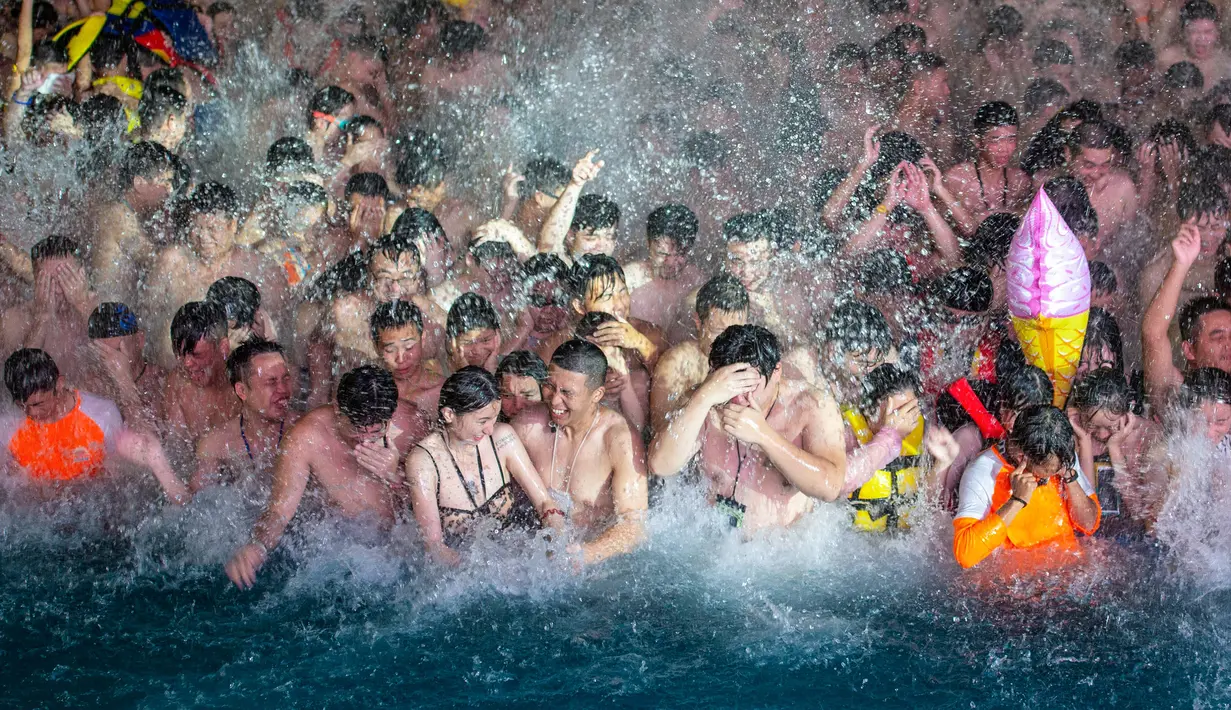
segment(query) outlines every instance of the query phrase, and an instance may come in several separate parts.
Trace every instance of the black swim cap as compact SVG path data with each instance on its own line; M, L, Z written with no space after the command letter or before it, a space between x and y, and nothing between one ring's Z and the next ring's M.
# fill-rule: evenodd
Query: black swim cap
M125 304L117 302L103 302L96 307L89 317L88 322L88 336L91 340L133 335L141 331L136 315Z

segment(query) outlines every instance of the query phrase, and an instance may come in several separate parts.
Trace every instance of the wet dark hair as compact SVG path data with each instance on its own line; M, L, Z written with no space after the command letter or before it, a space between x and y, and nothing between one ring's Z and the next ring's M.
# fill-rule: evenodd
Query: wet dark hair
M412 207L402 212L395 221L389 236L394 236L402 240L414 243L432 243L446 239L446 234L438 219L430 212L418 207Z
M516 254L510 245L504 242L486 242L473 245L468 250L477 265L486 269L500 269L513 272L510 276L513 283L520 282L520 264L517 260Z
M285 197L287 203L293 205L318 205L324 207L328 206L328 194L321 186L313 182L297 181L288 185Z
M83 130L86 139L95 144L107 139L114 140L124 135L128 126L122 103L114 97L106 94L95 94L80 104L77 119Z
M963 257L967 264L982 269L1004 265L1013 238L1020 226L1022 220L1012 213L995 213L988 216L980 223L970 241L963 249Z
M1225 133L1231 134L1231 104L1219 104L1211 109L1205 116L1204 126L1206 131L1211 130L1216 123Z
M525 180L522 186L522 197L529 197L538 192L551 196L558 196L571 180L571 171L560 161L550 157L540 157L530 160L527 164L524 172Z
M124 189L131 188L136 177L141 177L148 180L166 172L170 172L174 170L171 153L164 147L159 144L147 141L142 141L134 144L126 153L119 166L120 174L120 186Z
M388 187L384 177L377 173L369 172L353 174L347 181L344 192L344 200L349 201L352 196L356 194L366 197L378 197L384 200L389 200Z
M318 113L333 115L345 106L354 103L355 99L354 95L339 86L326 86L316 91L310 98L306 117L309 128L317 121L313 114Z
M1217 218L1228 214L1231 210L1231 206L1226 195L1219 186L1208 181L1199 180L1197 181L1182 181L1179 188L1176 204L1176 212L1182 222L1201 218L1206 215Z
M882 364L868 373L863 383L862 408L864 412L871 412L877 409L884 400L894 395L908 391L916 395L920 394L921 386L918 376L891 364Z
M1020 411L1014 425L1013 431L1009 434L1009 442L1021 451L1022 455L1035 464L1041 464L1054 455L1062 468L1074 467L1076 451L1076 441L1072 426L1067 416L1062 410L1048 404L1029 406Z
M1048 180L1044 185L1044 190L1065 222L1076 235L1096 235L1099 228L1098 215L1090 200L1084 185L1076 178L1069 176L1060 176Z
M40 141L51 138L50 120L57 114L64 112L76 122L80 106L74 101L62 95L37 93L29 99L29 103L21 117L20 126L27 139L31 141Z
M398 142L399 152L394 173L394 179L399 185L408 190L418 187L426 189L433 189L443 183L446 175L451 167L451 157L441 141L434 135L422 130L416 129Z
M818 326L822 341L833 346L837 353L866 353L874 350L886 355L893 348L894 342L889 326L883 314L874 306L857 300L851 300L838 304L823 327Z
M380 121L369 115L357 115L348 120L344 132L355 138L361 137L368 129L375 127L383 132L384 128Z
M874 251L867 255L860 266L858 281L864 292L870 294L893 294L912 287L914 282L907 260L898 250L883 248Z
M1023 108L1026 114L1032 116L1038 114L1046 106L1065 101L1069 98L1069 91L1059 82L1053 79L1045 78L1037 78L1030 82L1024 93L1023 100Z
M1037 366L1024 365L1005 378L1000 378L1001 398L1000 404L1002 409L1013 411L1019 411L1027 407L1039 405L1050 405L1054 397L1054 386L1047 373Z
M909 12L909 6L906 0L867 0L867 7L868 13L874 17L884 15L903 13Z
M1200 326L1200 319L1207 314L1220 311L1231 312L1231 307L1220 299L1212 296L1194 298L1183 304L1179 310L1177 319L1182 342L1191 342L1199 334Z
M587 254L577 259L568 276L568 288L573 298L584 301L588 290L594 284L600 285L605 291L608 284L615 285L617 278L620 283L627 283L623 269L615 259L607 255L601 254Z
M449 309L446 324L446 333L449 338L456 338L472 330L488 329L500 331L500 317L493 305L487 299L480 295L469 291L456 299Z
M1186 375L1179 392L1179 400L1182 407L1193 408L1204 402L1214 402L1226 404L1231 404L1231 375L1221 370L1209 367L1192 370Z
M896 26L888 33L904 43L918 42L926 46L927 40L927 35L925 30L921 27L915 24L907 22Z
M227 276L219 279L209 286L205 300L219 304L225 311L228 321L235 321L237 328L254 324L256 312L261 306L261 294L255 283L241 277Z
M708 280L697 292L695 310L700 320L704 322L715 309L727 312L747 311L749 307L749 297L746 289L738 279L729 274L720 274Z
M384 256L395 263L405 254L410 254L417 265L422 266L422 257L418 248L414 242L405 235L399 234L395 231L380 238L370 245L366 254L366 267L370 268L374 258L377 254Z
M567 299L570 286L570 268L558 255L544 253L533 256L523 264L523 275L522 288L525 293L530 294L539 283L554 282ZM568 306L567 302L556 305Z
M930 291L933 297L944 306L957 310L980 313L987 311L991 307L993 296L993 283L987 272L968 267L960 267L946 273L933 282Z
M30 250L30 257L33 265L37 267L39 263L47 259L70 258L82 262L82 250L80 245L77 241L65 236L53 234L35 243Z
M1201 20L1218 21L1218 13L1216 8L1212 3L1207 0L1189 0L1184 3L1179 12L1180 26L1184 29L1190 22Z
M67 64L71 60L66 43L56 42L50 39L45 39L34 43L31 53L31 64L36 66L50 63Z
M1115 361L1114 369L1123 375L1124 365L1123 344L1121 331L1115 318L1102 308L1092 307L1089 313L1083 349L1107 347L1112 353Z
M443 410L447 408L453 411L456 416L462 416L485 407L500 399L498 381L494 375L477 366L465 366L447 378L441 387L438 403L438 412L443 419Z
M1201 89L1204 84L1204 77L1198 66L1190 62L1182 61L1171 65L1163 75L1163 83L1164 87L1175 90L1194 89Z
M1190 129L1185 123L1174 119L1167 119L1156 123L1152 126L1148 135L1150 141L1160 144L1166 144L1177 143L1186 150L1189 156L1196 156L1198 147Z
M1118 284L1116 276L1113 270L1105 263L1101 261L1092 261L1088 263L1093 293L1111 294L1116 292L1118 288Z
M1005 126L1019 126L1018 112L1008 103L1001 101L991 101L983 104L977 109L971 124L972 130L976 135L981 136L994 128Z
M338 383L335 401L340 412L356 427L366 427L387 422L391 420L397 408L398 402L398 390L392 375L385 369L365 364L342 375Z
M1069 406L1085 410L1104 410L1116 415L1128 414L1130 407L1130 393L1127 382L1122 372L1110 369L1099 369L1089 372L1074 384L1068 402Z
M765 240L773 241L771 220L768 211L739 213L727 219L723 226L722 233L725 243L750 243Z
M616 203L604 195L590 194L581 197L578 201L572 222L569 231L595 230L616 227L620 220L620 208Z
M374 343L378 342L381 334L387 330L403 327L410 324L415 325L419 332L423 333L423 317L419 308L413 302L398 300L378 304L369 319L370 334Z
M649 241L666 238L674 242L681 251L690 250L696 242L699 225L698 219L693 211L683 204L667 204L654 209L647 217L646 233Z
M570 372L586 375L586 385L588 389L594 390L604 385L608 366L606 358L599 347L583 339L575 338L565 342L555 349L550 360L550 364Z
M1009 5L1001 5L990 12L987 17L987 27L986 40L1012 40L1021 36L1025 27L1024 18L1017 9Z
M880 38L871 45L867 53L868 65L870 69L885 67L890 62L899 62L903 63L910 57L904 44L898 37L888 34Z
M593 311L585 314L578 323L575 329L574 335L579 338L588 338L594 335L598 328L605 323L612 322L618 322L618 318L611 314L605 312Z
M484 48L487 42L486 33L479 24L457 20L453 20L444 24L439 31L440 50L443 56L450 59L456 59Z
M1071 65L1074 61L1072 50L1065 42L1055 39L1043 39L1033 52L1032 61L1036 67L1041 68L1051 65Z
M32 28L53 30L59 27L59 16L53 4L43 0L39 0L32 5ZM11 16L15 19L20 17L21 3L13 3L11 9Z
M266 170L275 175L285 172L296 172L308 169L313 165L314 157L311 148L306 141L297 137L287 136L278 139L271 144L266 154Z
M738 363L744 363L754 367L767 381L781 361L781 349L777 337L770 331L762 326L747 324L730 326L717 337L712 345L708 360L711 370L716 370L726 366Z
M217 342L227 339L228 325L226 312L220 304L212 301L197 301L186 303L178 309L171 322L170 333L174 354L178 357L182 357L193 351L202 339L208 339Z
M1156 61L1156 54L1151 44L1141 40L1129 40L1119 45L1115 51L1115 60L1116 68L1121 71L1132 68L1143 68L1153 65Z
M186 99L182 93L168 87L145 87L137 111L142 126L147 130L160 127L169 118L186 116L188 107Z
M497 366L495 375L498 382L504 375L511 375L521 377L533 377L540 385L547 381L547 366L537 354L529 350L517 350L510 353L502 358Z
M148 91L152 88L163 88L175 91L187 98L189 87L182 70L178 68L165 67L151 72L145 79L143 83L144 90Z
M229 354L226 363L226 369L229 380L232 386L240 382L246 382L252 373L252 362L258 355L275 353L285 358L285 350L278 342L257 338L252 338L242 344Z
M843 69L856 66L866 73L868 69L868 63L867 54L861 46L856 43L840 43L833 48L826 57L825 71L832 76Z
M22 348L12 353L5 361L4 370L5 385L16 404L23 404L36 393L53 391L60 376L59 369L52 357L42 349Z
M941 55L931 52L924 51L908 57L907 67L911 80L918 74L931 72L937 70L946 68L947 62Z
M206 182L198 185L186 202L185 220L189 220L196 215L217 214L223 215L230 219L237 219L240 212L239 200L234 190L227 186L217 182Z

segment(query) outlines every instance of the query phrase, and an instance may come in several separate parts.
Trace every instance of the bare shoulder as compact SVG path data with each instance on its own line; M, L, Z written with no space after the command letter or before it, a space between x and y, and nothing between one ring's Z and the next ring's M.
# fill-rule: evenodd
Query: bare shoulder
M197 445L197 455L199 459L214 459L223 458L227 453L231 443L235 440L239 433L238 428L238 419L232 419L222 426L209 432L199 439Z
M546 405L541 402L524 408L511 423L510 426L524 442L529 437L541 435L547 431L550 420L548 410Z
M601 411L602 420L600 424L603 439L608 445L632 439L632 429L626 417L619 412L604 406Z
M964 182L972 176L974 172L973 163L965 162L953 166L944 172L944 179L952 181L959 181Z
M827 384L822 381L818 380L817 384L812 384L800 379L791 379L783 378L784 391L790 398L790 407L796 415L826 414L837 411L837 404Z
M506 449L519 439L514 427L510 424L504 423L498 423L494 426L492 437L495 447L498 451L502 451Z
M673 375L686 366L705 361L696 340L687 340L667 350L661 357L655 369L655 375Z
M191 258L186 247L179 245L173 245L164 248L159 252L155 264L154 269L160 272L172 271L178 269L184 269L190 262Z
M295 447L295 451L301 455L320 448L322 438L333 438L332 430L334 414L331 404L313 409L301 416L286 434L286 444L304 443L302 447Z

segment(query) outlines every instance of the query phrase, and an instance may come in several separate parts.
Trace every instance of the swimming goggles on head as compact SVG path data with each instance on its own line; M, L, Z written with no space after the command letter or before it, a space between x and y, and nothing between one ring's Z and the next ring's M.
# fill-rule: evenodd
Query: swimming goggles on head
M345 130L351 119L337 119L334 115L318 111L313 111L312 116L317 119L323 120L333 124L341 131Z

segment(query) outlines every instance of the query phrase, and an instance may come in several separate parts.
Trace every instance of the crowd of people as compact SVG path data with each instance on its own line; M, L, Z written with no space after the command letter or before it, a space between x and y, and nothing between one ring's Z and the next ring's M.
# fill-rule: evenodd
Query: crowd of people
M962 567L1032 558L1055 563L1081 556L1085 536L1134 541L1150 534L1180 471L1167 456L1168 432L1197 420L1211 449L1227 448L1231 429L1231 60L1227 1L1196 0L999 3L977 0L878 0L841 4L715 0L658 8L602 4L632 32L666 15L705 52L657 61L662 104L636 118L634 147L597 144L492 156L481 151L503 127L525 120L545 66L517 62L528 46L551 47L546 25L586 26L547 0L401 0L372 7L291 0L256 9L220 0L184 5L209 46L161 53L116 22L86 43L82 28L128 11L126 1L9 1L3 134L10 171L70 157L83 190L74 228L45 234L11 227L0 238L0 357L13 408L0 417L1 471L53 496L87 494L91 478L152 473L169 504L185 505L210 486L251 486L263 509L225 573L248 588L305 505L384 528L411 519L431 559L456 565L477 535L560 535L572 565L587 566L634 550L647 538L646 515L664 478L702 489L716 519L746 535L791 526L819 506L843 506L857 531L895 535L932 509L952 518L953 556ZM1025 358L1006 309L1007 254L1029 203L1042 190L1085 249L1094 293L1077 378L1063 404L1050 375ZM227 179L212 149L241 117L232 97L253 70L255 56L273 77L242 113L252 180ZM645 179L620 194L599 190L620 156L636 162ZM9 182L16 205L69 199Z

